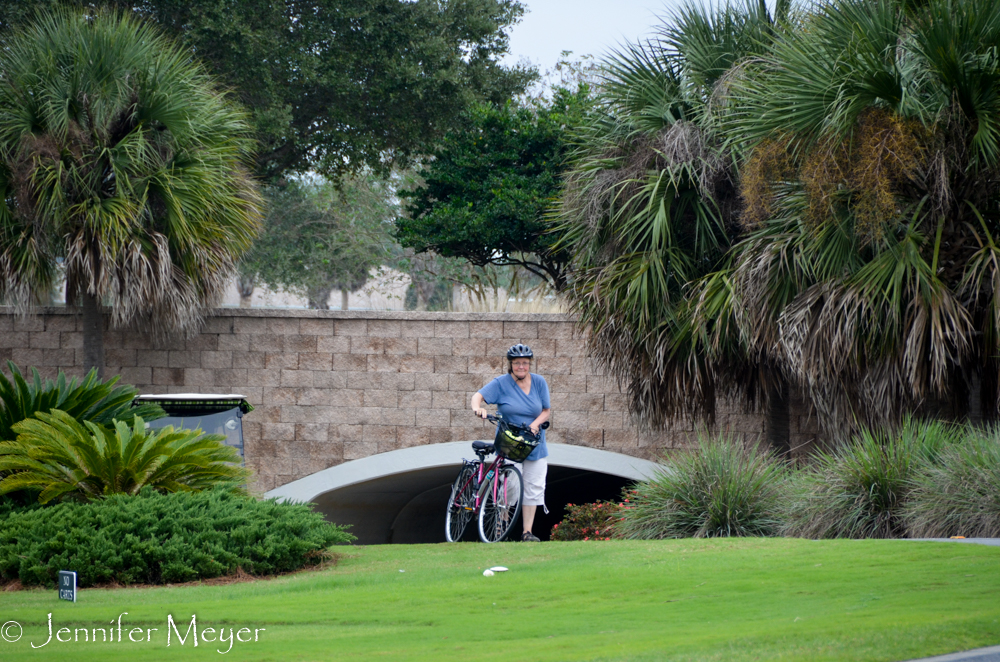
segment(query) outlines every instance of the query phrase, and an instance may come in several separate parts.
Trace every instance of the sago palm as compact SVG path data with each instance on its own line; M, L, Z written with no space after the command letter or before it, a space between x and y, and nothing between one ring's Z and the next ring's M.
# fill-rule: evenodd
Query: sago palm
M216 303L234 273L234 263L250 246L259 224L259 197L247 171L251 141L244 113L228 101L197 62L150 27L127 14L60 12L41 17L32 27L8 35L0 49L0 261L0 297L26 313L41 293L51 291L60 258L65 268L67 303L83 305L85 366L103 370L102 303L109 304L111 323L119 327L140 321L160 330L186 329L200 320L201 310Z
M696 329L691 320L698 302L689 297L689 284L719 268L738 233L739 198L733 151L718 122L728 112L726 97L735 69L767 48L779 24L763 2L712 9L689 6L678 12L656 41L627 47L606 63L598 109L577 134L577 150L553 219L565 233L565 246L574 253L574 278L566 294L582 322L592 327L591 348L596 358L628 387L632 412L656 426L685 413L713 413L717 391L741 393L753 399L762 393L769 373L731 342L732 334ZM778 2L779 15L787 14L787 3ZM719 312L719 326L729 325L727 316Z
M10 379L0 372L0 441L8 441L16 438L12 427L23 420L34 417L37 412L47 413L55 409L61 410L81 422L88 421L109 426L114 419L129 421L137 415L148 421L164 416L164 412L158 405L147 403L132 407L132 403L138 391L132 386L116 386L118 376L103 382L92 369L81 381L74 378L67 381L65 374L60 371L56 380L42 380L36 369L32 369L32 380L26 380L13 362L8 362Z
M40 413L15 425L17 440L0 442L0 475L7 474L0 482L0 495L22 490L38 491L38 502L44 503L61 498L97 498L113 494L137 494L145 485L164 492L194 491L221 486L237 489L248 479L249 472L239 465L240 458L234 449L222 443L224 436L170 427L147 430L141 417L135 417L131 426L116 419L109 428L88 422L81 423L65 412L55 410L49 413Z

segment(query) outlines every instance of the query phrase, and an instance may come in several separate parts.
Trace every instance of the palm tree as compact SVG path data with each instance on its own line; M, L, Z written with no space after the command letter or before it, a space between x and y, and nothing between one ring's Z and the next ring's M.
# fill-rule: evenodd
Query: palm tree
M31 27L8 36L0 49L0 261L0 295L24 314L52 287L59 258L65 266L67 302L81 305L84 323L84 364L103 372L103 302L109 305L111 323L118 328L138 321L157 331L188 329L200 322L202 310L216 303L233 276L235 259L248 250L260 224L258 192L248 174L251 141L245 115L218 90L202 67L150 27L125 14L58 12L41 18Z
M97 377L96 371L92 370L81 380L74 378L67 381L65 374L60 370L56 380L42 379L36 369L32 368L32 380L26 380L15 364L9 361L10 379L0 372L0 441L14 440L13 426L26 419L35 417L38 412L47 413L55 409L62 411L81 422L88 421L103 425L110 425L113 419L129 422L138 415L148 421L163 417L165 413L158 405L147 403L131 405L138 392L133 386L116 386L119 377L114 377L105 382Z
M842 439L860 423L888 423L913 410L995 414L1000 390L1000 61L992 50L1000 38L1000 5L964 0L835 0L772 20L764 8L683 9L656 48L634 48L609 65L605 109L581 137L581 158L566 185L561 208L578 259L572 301L592 328L594 353L629 386L633 410L655 426L681 414L709 413L717 392L743 396L747 404L780 402L789 385L805 390L831 438Z
M731 303L749 349L768 356L808 390L826 430L842 438L858 422L883 424L910 410L945 403L949 415L963 415L971 408L995 414L1000 390L1000 88L1000 63L994 51L1000 40L1000 5L966 0L929 0L918 5L891 0L839 0L816 8L782 38L733 85L728 133L748 157L742 168L745 239L732 249L730 265L716 275L731 283Z
M717 392L743 394L752 402L767 394L773 374L747 353L729 330L735 324L726 306L727 281L715 278L713 291L699 299L690 296L690 284L719 269L740 233L736 154L719 121L728 111L727 92L740 65L766 50L780 23L762 1L711 9L692 5L679 11L657 40L625 48L605 64L597 109L576 135L577 146L553 220L565 234L564 246L573 252L573 280L565 295L583 323L592 326L591 349L596 358L629 389L631 411L655 427L685 414L713 415ZM694 325L695 312L711 309L712 327ZM785 16L788 3L778 2L777 16Z
M22 490L38 491L38 503L47 503L53 499L80 498L92 499L115 494L135 495L146 485L162 492L197 491L221 486L240 491L251 473L239 464L239 456L235 449L222 443L224 436L168 427L160 429L146 429L142 417L135 417L131 425L115 419L109 428L87 421L81 423L65 412L54 410L22 421L13 427L18 434L16 441L0 441L0 495Z

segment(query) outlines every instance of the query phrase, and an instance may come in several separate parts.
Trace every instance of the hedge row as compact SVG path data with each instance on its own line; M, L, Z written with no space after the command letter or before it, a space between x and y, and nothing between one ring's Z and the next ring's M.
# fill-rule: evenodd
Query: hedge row
M235 573L239 568L250 574L263 575L292 571L321 561L328 546L354 540L344 529L327 522L309 506L257 500L220 490L191 493L162 494L146 489L136 496L114 496L86 503L67 502L47 507L14 507L9 502L0 513L0 579L7 581L18 579L25 585L55 586L58 570L76 570L80 587L112 582L157 584L190 581Z

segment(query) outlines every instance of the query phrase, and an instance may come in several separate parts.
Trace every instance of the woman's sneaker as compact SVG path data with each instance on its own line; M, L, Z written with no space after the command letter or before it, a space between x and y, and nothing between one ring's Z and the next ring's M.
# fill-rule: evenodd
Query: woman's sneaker
M534 535L530 531L522 533L521 542L540 542L540 539Z

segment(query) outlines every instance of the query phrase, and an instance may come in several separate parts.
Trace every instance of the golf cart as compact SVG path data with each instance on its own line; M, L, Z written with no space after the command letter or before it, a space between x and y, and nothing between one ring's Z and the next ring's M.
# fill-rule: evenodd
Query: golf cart
M226 436L225 443L235 448L244 460L244 448L242 424L242 416L254 409L243 395L235 394L220 395L212 394L190 394L140 395L133 400L133 405L144 403L158 404L166 413L165 417L149 422L149 426L156 429L171 425L175 428L180 428L193 430L200 429L205 433L220 434Z

